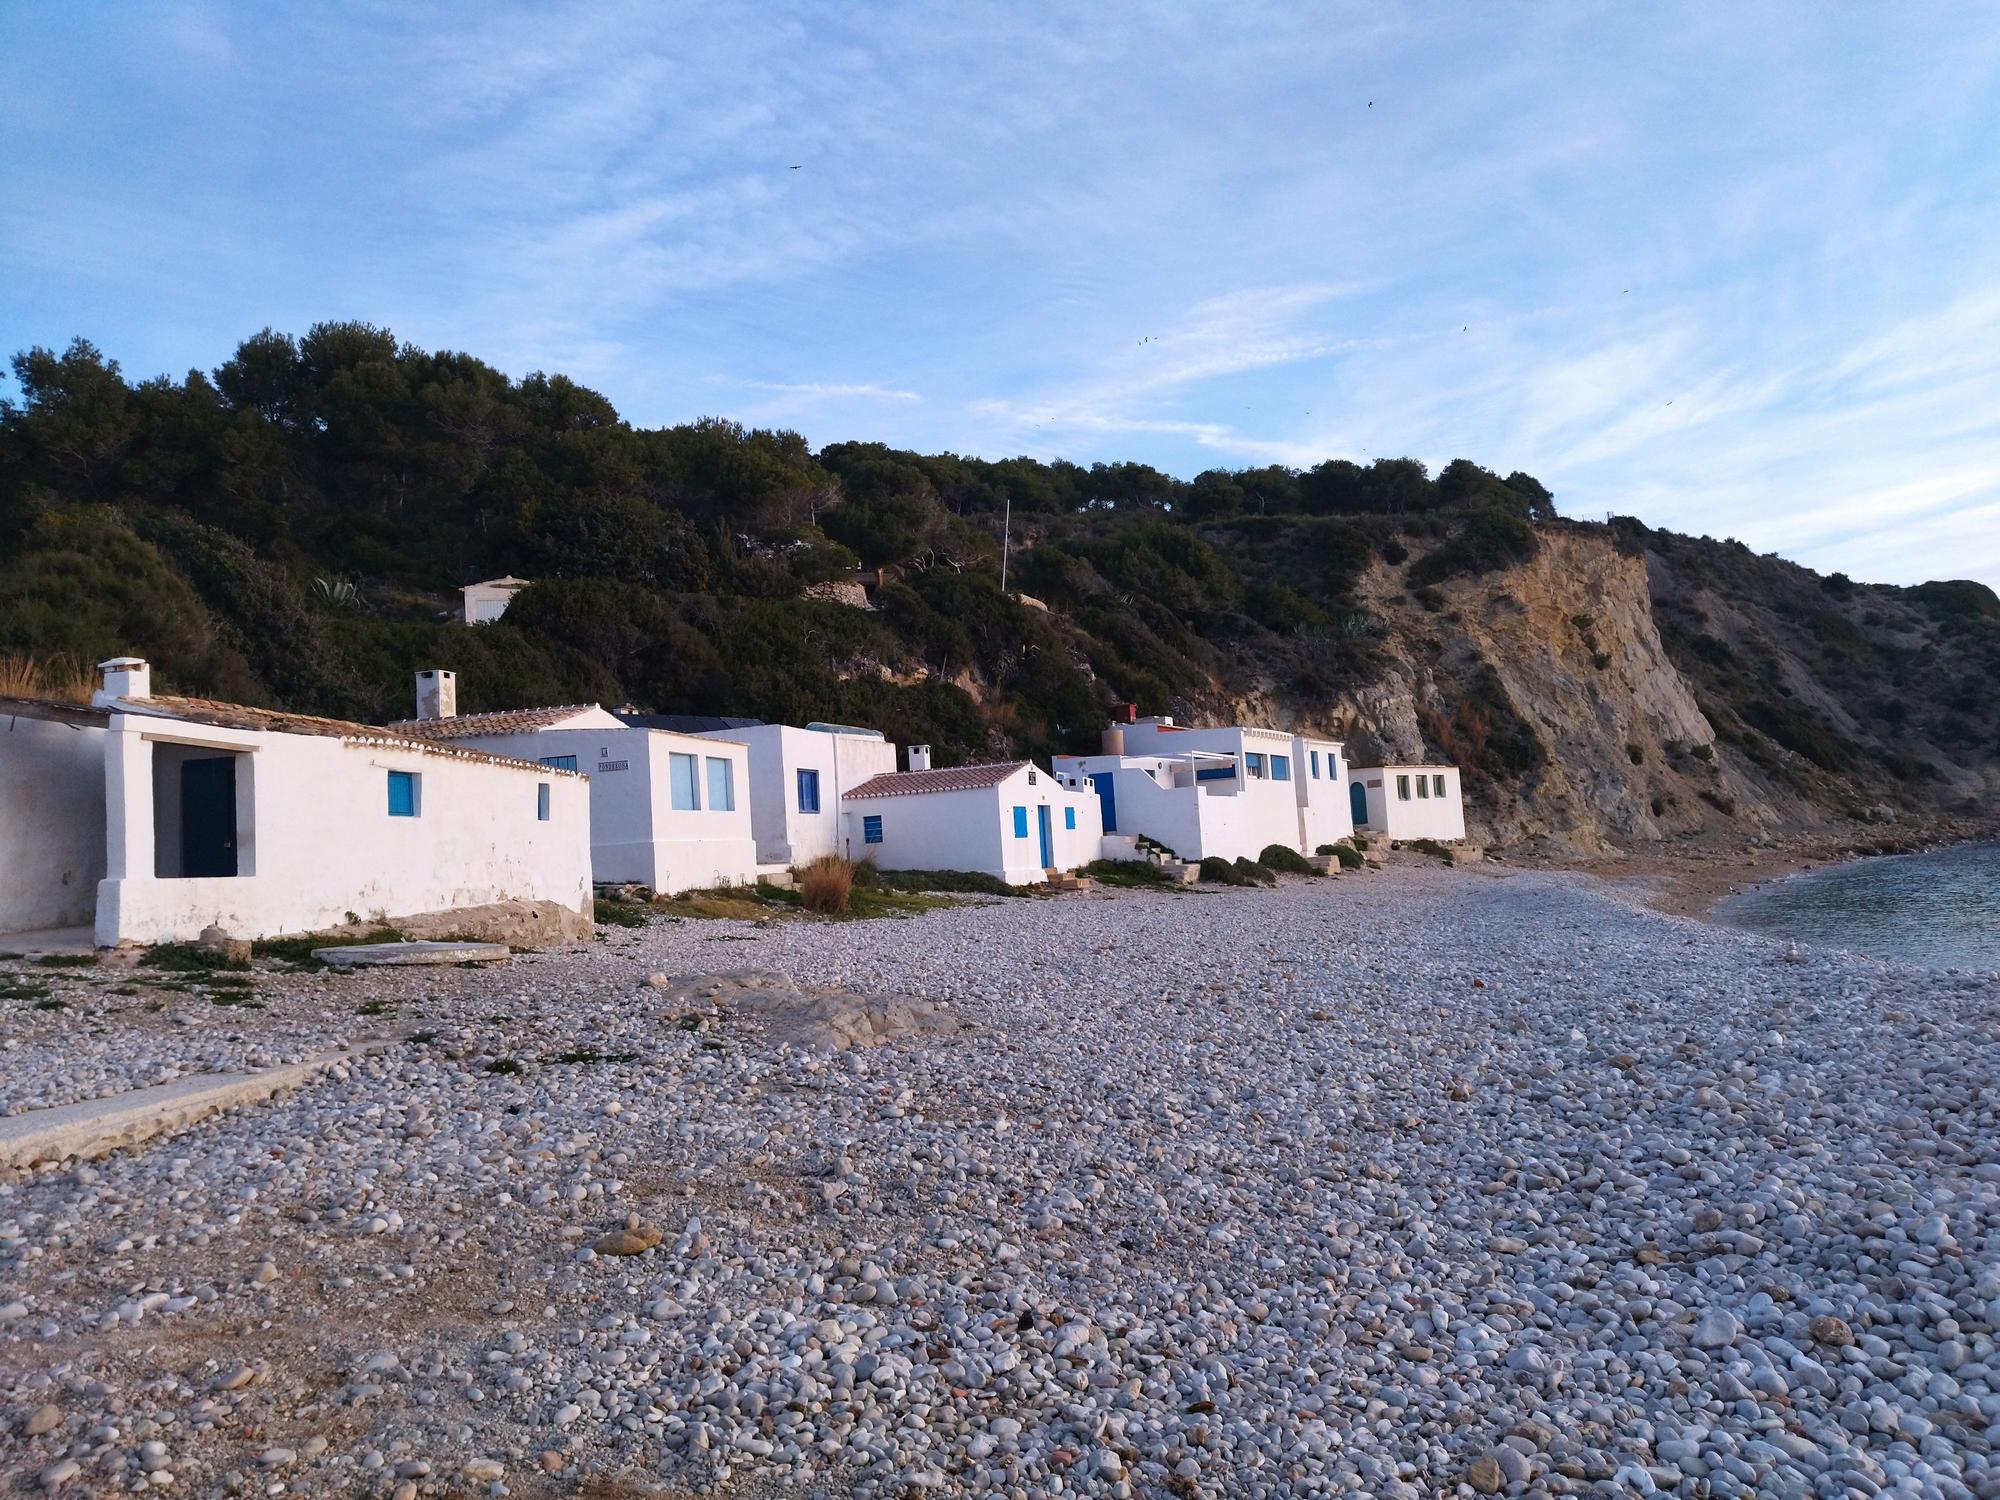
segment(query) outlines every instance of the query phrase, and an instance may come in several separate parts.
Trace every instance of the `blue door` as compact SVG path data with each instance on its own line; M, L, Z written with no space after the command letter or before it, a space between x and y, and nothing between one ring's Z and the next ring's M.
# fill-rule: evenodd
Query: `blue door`
M1100 799L1103 831L1109 833L1116 831L1115 779L1111 773L1093 773L1090 778Z
M1041 866L1046 871L1054 866L1051 809L1045 804L1038 807L1038 826Z
M1359 783L1350 783L1350 799L1353 823L1358 827L1367 824L1368 810L1365 787Z

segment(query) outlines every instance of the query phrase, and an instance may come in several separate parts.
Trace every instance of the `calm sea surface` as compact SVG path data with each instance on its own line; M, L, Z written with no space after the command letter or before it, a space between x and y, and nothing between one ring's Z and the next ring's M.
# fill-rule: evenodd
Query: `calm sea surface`
M1884 958L1980 970L2000 970L2000 844L1957 846L1933 853L1863 859L1771 882L1725 900L1713 914L1718 921L1811 945L1844 949Z

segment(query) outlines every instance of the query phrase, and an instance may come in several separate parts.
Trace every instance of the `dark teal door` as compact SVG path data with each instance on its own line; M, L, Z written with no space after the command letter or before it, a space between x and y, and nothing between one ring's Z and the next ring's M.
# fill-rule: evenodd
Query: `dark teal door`
M1041 867L1046 870L1054 867L1051 809L1045 804L1037 808Z
M1359 783L1350 783L1350 798L1353 823L1359 828L1367 823L1368 811L1365 787Z
M187 878L235 877L237 873L235 761L234 755L183 761L181 768L181 874Z
M1102 828L1105 833L1116 832L1115 778L1109 773L1092 773L1090 779L1100 799L1102 818Z

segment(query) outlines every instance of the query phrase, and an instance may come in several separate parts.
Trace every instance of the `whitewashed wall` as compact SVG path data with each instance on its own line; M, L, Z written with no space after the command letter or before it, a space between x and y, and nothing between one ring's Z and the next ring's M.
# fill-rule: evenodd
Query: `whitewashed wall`
M109 732L103 723L87 726L15 715L0 716L0 933L90 925L94 919L98 883L105 871L105 747Z
M753 830L748 752L742 745L658 730L621 726L616 728L560 729L471 737L453 742L528 760L572 754L579 771L590 777L589 805L594 879L602 883L635 883L664 894L756 880L757 850ZM672 804L669 754L677 752L698 756L701 808L676 810ZM735 807L726 811L709 807L706 761L712 757L732 764Z
M1353 833L1351 799L1346 777L1343 747L1337 742L1301 737L1294 738L1294 774L1298 784L1299 851L1310 856L1320 845L1333 843ZM1320 777L1311 776L1313 753L1320 757Z
M1369 808L1368 830L1378 831L1395 840L1433 839L1445 841L1464 840L1465 832L1460 772L1454 767L1390 766L1352 770L1351 777L1364 786ZM1414 778L1444 776L1447 788L1444 796L1416 797ZM1397 797L1397 776L1412 777L1410 800Z
M843 793L876 775L896 771L896 745L884 739L780 725L764 725L706 732L700 738L738 743L746 747L749 756L750 808L759 862L796 867L818 857L842 853L840 805ZM820 784L820 811L816 814L802 813L797 802L797 772L801 769L817 770Z
M871 862L884 869L932 869L982 872L1015 884L1035 884L1046 878L1041 859L1036 809L1045 805L1051 809L1051 845L1055 869L1074 870L1098 858L1103 832L1095 795L1070 791L1044 771L1031 784L1025 767L997 787L916 795L846 800L842 808L844 835L851 857ZM870 815L883 818L883 843L865 844L864 819ZM1016 838L1013 831L1013 808L1027 808L1027 837ZM1065 827L1064 809L1075 811L1077 828Z
M108 858L97 901L97 942L190 940L212 923L245 938L315 931L349 919L415 915L506 900L553 901L586 913L591 899L589 784L580 777L549 775L407 747L347 742L340 739L219 729L141 715L113 715L105 762ZM237 753L239 875L233 878L178 879L157 877L153 758L156 746L190 745ZM388 815L387 772L411 771L420 777L419 817ZM537 786L550 786L550 819L537 817Z

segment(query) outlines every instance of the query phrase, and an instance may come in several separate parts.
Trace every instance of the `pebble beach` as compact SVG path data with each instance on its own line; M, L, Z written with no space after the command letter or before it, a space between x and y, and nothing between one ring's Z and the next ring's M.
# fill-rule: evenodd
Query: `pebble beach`
M361 1041L384 1045L303 1088L125 1152L0 1184L0 1492L187 1495L1316 1495L2000 1496L2000 979L1807 949L1644 909L1586 876L1407 866L1262 890L1102 891L964 904L902 920L662 921L489 970L251 973L228 1001L130 969L5 969L26 995L0 1002L0 1112L18 1113L218 1068L262 1066ZM663 981L753 967L938 1007L964 1027L834 1054L785 1043L757 1016L686 999Z

